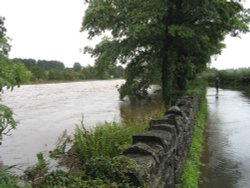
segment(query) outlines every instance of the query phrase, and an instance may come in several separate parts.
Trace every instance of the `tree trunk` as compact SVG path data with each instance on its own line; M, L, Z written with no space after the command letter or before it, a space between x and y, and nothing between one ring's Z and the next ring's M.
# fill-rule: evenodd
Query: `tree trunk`
M165 105L169 105L171 101L171 97L173 90L174 72L174 65L175 67L173 60L172 62L168 56L169 54L167 53L168 48L165 48L165 53L162 58L162 91L163 99L165 103Z
M174 66L173 57L171 57L171 44L172 38L168 33L168 27L170 24L169 20L170 21L171 20L169 15L171 15L171 10L169 9L164 18L165 31L165 35L163 40L162 55L161 53L162 59L162 71L161 69L162 75L162 96L166 106L168 106L169 105L171 101L171 97L173 85L174 73Z

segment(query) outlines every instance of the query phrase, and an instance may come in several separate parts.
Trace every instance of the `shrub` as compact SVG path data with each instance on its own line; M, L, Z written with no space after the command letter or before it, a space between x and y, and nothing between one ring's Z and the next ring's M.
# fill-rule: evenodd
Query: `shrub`
M108 157L110 158L121 154L121 153L132 141L132 135L135 133L141 132L145 130L145 126L141 125L137 126L137 125L133 126L127 123L126 125L119 125L115 123L107 123L101 126L97 126L95 130L87 130L82 122L81 126L77 126L75 134L75 146L79 152L80 156L83 161L93 158L104 157Z

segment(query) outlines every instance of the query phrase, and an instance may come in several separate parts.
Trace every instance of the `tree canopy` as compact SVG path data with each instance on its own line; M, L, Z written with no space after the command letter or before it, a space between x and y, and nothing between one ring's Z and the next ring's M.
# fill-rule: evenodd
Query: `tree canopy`
M77 72L80 72L82 68L81 64L77 62L75 62L73 66L73 70Z
M109 34L94 48L86 47L85 52L91 53L96 59L96 66L104 68L117 63L126 64L126 82L120 89L121 98L127 95L135 95L139 93L145 93L150 84L154 83L158 83L162 84L163 100L168 101L175 90L181 90L185 89L187 81L194 78L198 73L204 70L212 55L219 54L224 46L223 41L226 35L238 36L240 33L248 32L249 14L249 10L245 9L239 0L201 0L197 1L179 0L136 0L87 0L88 6L82 24L82 31L88 31L89 39L107 33Z
M15 65L11 63L10 62L7 56L10 49L10 46L8 42L9 39L6 35L6 29L4 26L4 18L0 16L0 93L5 86L8 89L12 89L16 86L19 86L21 82L22 82L28 79L27 72L26 68L22 65L18 64ZM12 116L12 112L9 108L4 105L0 103L0 138L1 139L2 134L7 134L10 130L16 126L16 124ZM0 144L1 144L1 140L0 140Z

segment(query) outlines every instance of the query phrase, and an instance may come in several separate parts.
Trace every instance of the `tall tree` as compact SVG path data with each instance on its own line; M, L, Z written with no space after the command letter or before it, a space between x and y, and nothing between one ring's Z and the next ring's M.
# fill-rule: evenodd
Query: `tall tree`
M5 18L1 16L0 17L0 54L3 55L7 55L10 49L10 46L8 42L9 38L6 35L6 31L7 31L5 27L4 26L4 22Z
M40 60L39 60L37 61L37 65L41 68L45 70L63 70L65 67L64 63L57 61Z
M0 16L0 91L2 91L3 87L6 87L6 89L12 89L16 86L18 86L23 82L28 81L30 74L27 70L24 65L18 64L12 64L8 58L8 53L10 49L10 46L8 42L9 39L6 35L6 29L4 26L4 18ZM6 106L0 103L0 143L1 145L1 140L2 134L6 134L13 128L15 128L16 124L12 116L13 115L11 110Z
M4 26L4 18L0 16L0 92L4 86L11 88L18 84L17 80L15 78L15 72L9 64L8 66L8 61L7 57L6 57L10 49L10 45L8 43L8 39L5 33L6 33L6 29ZM0 102L0 144L1 146L1 142L2 134L7 134L11 128L15 128L16 124L12 116L12 112L9 108L4 105L3 106Z
M80 72L82 68L81 64L77 62L75 62L73 66L73 70L76 72Z
M248 32L249 15L249 11L245 9L239 1L235 0L228 1L224 0L197 0L193 1L187 0L139 0L135 1L131 0L89 0L85 2L89 5L82 23L82 30L87 30L90 38L110 32L109 37L105 37L94 49L86 46L85 51L91 53L96 59L96 66L108 67L109 64L113 64L119 62L127 65L126 72L126 82L120 90L122 98L125 94L135 95L138 93L144 93L150 84L160 80L162 86L163 98L166 102L170 99L171 95L175 89L181 90L185 88L187 80L194 78L195 75L206 68L206 64L210 61L211 56L219 53L224 46L223 42L225 35L230 33L234 36L238 36L239 32Z

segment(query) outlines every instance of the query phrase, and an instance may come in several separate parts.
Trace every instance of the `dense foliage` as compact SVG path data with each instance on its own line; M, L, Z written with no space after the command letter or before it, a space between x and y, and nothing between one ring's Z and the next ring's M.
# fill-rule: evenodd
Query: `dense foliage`
M82 30L88 31L89 38L108 33L108 36L104 38L95 48L86 47L85 50L90 53L96 58L96 66L100 69L104 69L114 64L119 63L126 64L126 83L120 88L121 97L127 95L146 94L146 89L153 83L161 83L164 100L168 101L175 90L184 90L188 80L192 80L199 73L204 70L212 55L219 53L224 46L223 41L226 34L237 36L242 32L248 32L249 15L249 11L244 8L239 0L205 0L199 1L177 0L178 1L168 0L164 1L160 0L139 0L135 1L113 0L85 0L88 5L82 24Z
M26 68L25 69L24 65L18 64L14 65L9 61L8 57L8 53L10 49L10 47L9 42L8 44L9 39L6 35L6 29L4 26L4 18L0 16L0 92L3 92L3 89L8 89L12 90L15 86L19 86L20 84L25 82L29 80L30 75ZM12 113L11 109L4 105L3 105L0 100L0 146L1 144L1 140L3 135L7 135L10 131L12 129L16 127L16 123L13 117L13 113ZM3 188L7 187L18 188L17 181L14 177L10 175L9 168L10 167L8 167L4 169L0 166L0 187L4 187Z
M220 80L220 86L223 87L238 88L240 87L245 88L249 88L250 84L250 68L248 69L236 69L222 70L210 69L206 71L204 75L205 77L208 81L209 85L214 87L214 83L217 76Z
M4 22L5 18L1 16L0 17L0 54L3 55L7 55L10 49L10 46L8 42L9 38L6 35L6 31L7 31L5 27L4 26Z
M12 90L15 86L19 86L20 84L28 81L30 75L26 68L25 69L24 65L18 64L13 65L9 60L7 56L10 49L10 45L8 43L8 38L6 35L6 30L4 26L4 18L0 17L0 92L2 92L3 88L10 89ZM12 112L9 108L4 105L0 103L0 140L3 134L7 134L12 128L15 128L16 124L12 116Z
M82 67L80 63L76 62L74 63L73 68L65 68L65 66L62 62L56 61L39 60L37 61L33 59L24 59L16 58L11 60L12 63L17 64L23 64L31 73L31 81L41 81L39 82L48 81L70 81L81 80L102 79L119 78L123 78L124 72L124 70L122 66L115 66L111 67L107 70L103 71L103 72L98 70L96 66L92 66L88 65L89 66Z

